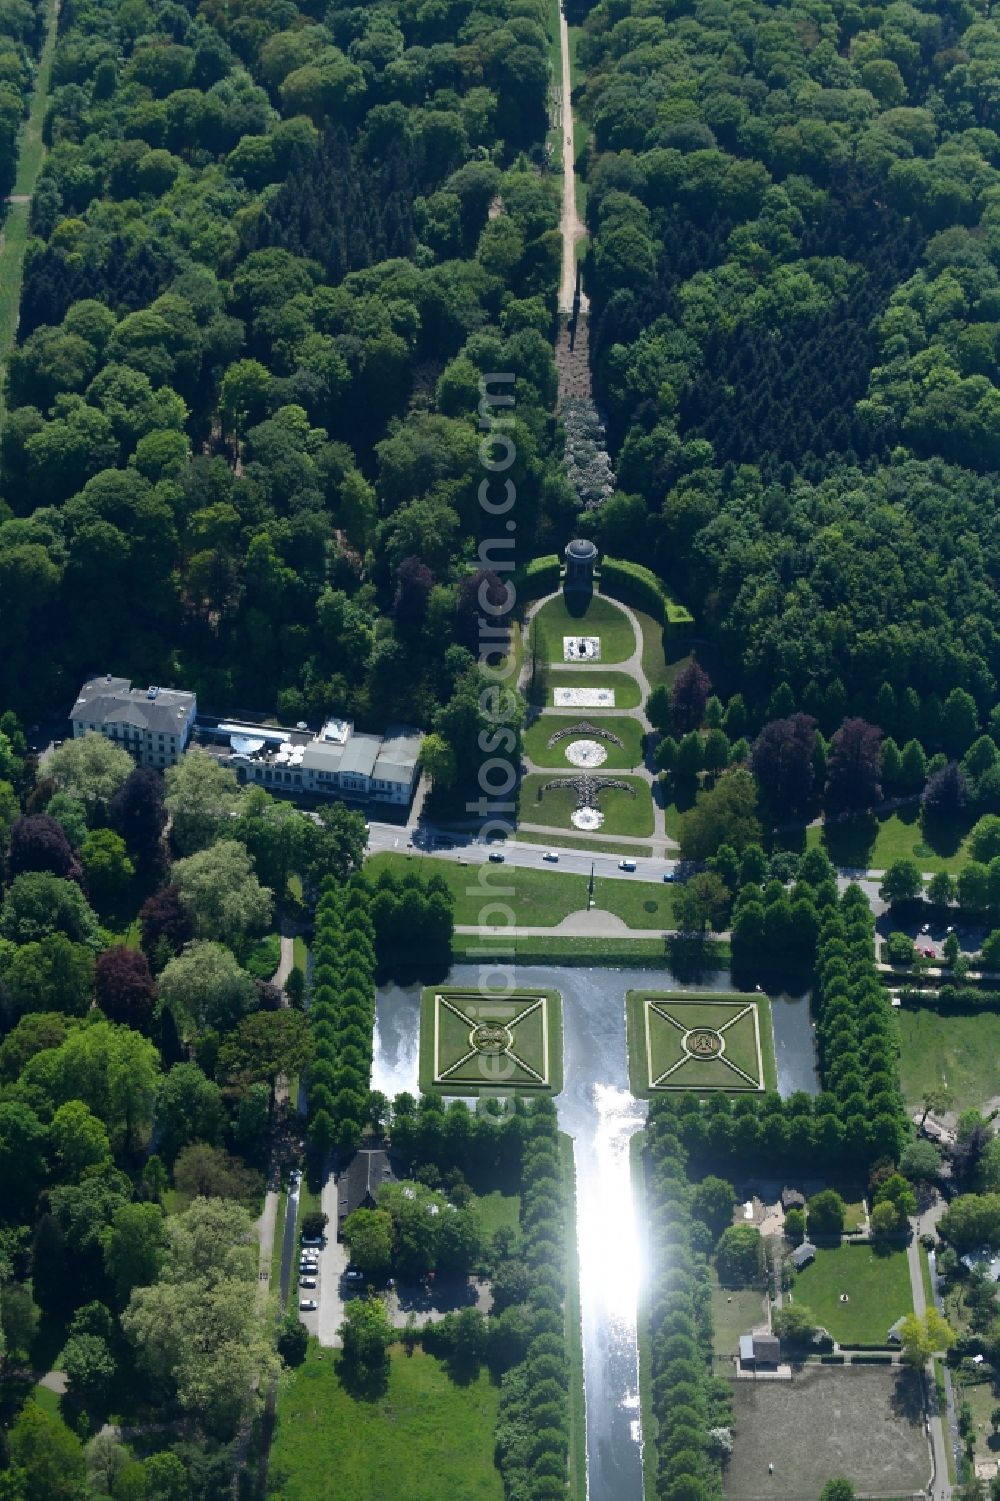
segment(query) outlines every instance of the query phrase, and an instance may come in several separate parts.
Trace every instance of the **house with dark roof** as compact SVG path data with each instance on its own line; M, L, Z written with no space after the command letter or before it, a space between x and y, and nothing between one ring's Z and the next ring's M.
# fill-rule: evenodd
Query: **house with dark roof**
M777 1336L765 1332L744 1335L739 1338L739 1359L742 1367L756 1369L777 1367L780 1361L780 1342Z
M804 1241L790 1253L789 1259L794 1267L799 1271L816 1260L816 1247L808 1241Z
M781 1196L782 1209L786 1212L790 1209L806 1209L806 1200L804 1194L796 1189L786 1186L783 1190Z
M161 769L176 764L188 744L197 711L196 694L152 685L145 689L134 688L129 680L108 674L84 682L70 713L73 737L79 739L89 733L97 733L128 750L140 764Z
M338 1240L342 1239L343 1225L351 1213L360 1208L375 1208L378 1189L385 1183L393 1181L395 1176L387 1152L383 1149L359 1149L338 1176L337 1182L338 1194L337 1234Z

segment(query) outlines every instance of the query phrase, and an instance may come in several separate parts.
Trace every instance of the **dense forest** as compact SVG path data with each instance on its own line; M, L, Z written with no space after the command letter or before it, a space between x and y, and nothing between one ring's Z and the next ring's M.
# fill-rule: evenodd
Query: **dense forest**
M543 168L548 39L541 0L331 9L282 1L228 5L69 0L62 6L45 133L49 149L33 201L18 345L12 358L0 470L0 616L5 643L0 700L26 718L70 702L84 674L108 669L195 688L206 707L276 710L288 720L339 711L378 728L391 716L427 726L466 679L478 641L475 562L485 514L475 499L483 471L478 416L482 372L516 372L517 560L550 550L570 532L577 502L562 474L552 343L559 250L557 189Z
M992 624L997 566L994 518L1000 447L996 369L998 303L996 203L1000 152L993 88L1000 29L973 4L660 4L603 0L586 15L579 45L580 102L592 132L587 171L593 357L621 486L598 524L660 571L739 666L747 698L760 702L783 680L796 698L836 685L853 712L886 680L895 693L939 694L956 685L969 690L984 715L992 705L1000 659Z

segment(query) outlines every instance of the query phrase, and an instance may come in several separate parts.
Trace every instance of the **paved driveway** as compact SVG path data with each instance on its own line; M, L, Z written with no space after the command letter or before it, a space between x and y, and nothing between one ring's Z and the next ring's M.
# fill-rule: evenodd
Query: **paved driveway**
M318 1313L306 1315L307 1321L316 1321L309 1330L317 1335L320 1345L338 1348L340 1342L337 1332L343 1320L344 1292L343 1276L348 1262L347 1248L336 1237L338 1206L338 1192L334 1176L330 1172L323 1186L321 1197L321 1207L328 1217L327 1242L320 1254L319 1286L316 1294L319 1304Z

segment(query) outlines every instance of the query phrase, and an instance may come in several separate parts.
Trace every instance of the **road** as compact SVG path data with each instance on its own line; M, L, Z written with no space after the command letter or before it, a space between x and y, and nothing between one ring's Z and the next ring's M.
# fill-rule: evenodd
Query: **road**
M924 1372L928 1417L928 1435L932 1452L933 1474L929 1491L931 1501L946 1501L951 1495L947 1459L947 1437L936 1397L932 1363L928 1362ZM920 1222L915 1219L911 1221L912 1232L907 1248L907 1254L914 1311L918 1318L923 1318L927 1308L920 1257Z
M407 832L398 826L371 823L367 853L390 851L474 866L487 864L490 852L503 852L505 866L514 868L537 869L589 874L593 865L595 876L661 881L665 871L673 873L679 862L655 857L635 856L636 871L632 873L619 870L620 851L598 853L548 845L508 840L501 846L483 843L476 836L449 833L437 835L430 831L409 846ZM548 851L559 856L556 862L546 861L543 857ZM434 837L446 839L452 847L433 844Z

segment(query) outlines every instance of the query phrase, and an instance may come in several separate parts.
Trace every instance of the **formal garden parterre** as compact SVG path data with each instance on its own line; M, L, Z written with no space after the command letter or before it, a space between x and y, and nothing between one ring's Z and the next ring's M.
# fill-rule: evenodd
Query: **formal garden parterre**
M719 1091L758 1094L776 1085L769 999L765 996L685 992L663 993L630 991L625 999L631 1086L637 1096L647 1098L663 1093L691 1091L698 1094Z
M546 1095L558 1094L562 1087L562 1001L555 990L490 995L449 987L428 987L421 996L420 1089L450 1095L471 1095L522 1092Z

